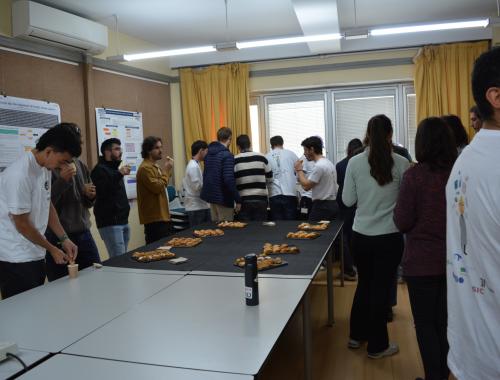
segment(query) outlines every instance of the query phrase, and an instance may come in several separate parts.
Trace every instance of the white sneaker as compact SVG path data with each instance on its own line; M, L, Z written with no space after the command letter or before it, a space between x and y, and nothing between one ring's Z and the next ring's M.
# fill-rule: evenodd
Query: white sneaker
M359 349L361 346L361 341L356 340L352 339L349 339L348 344L348 348L351 349Z
M389 356L391 356L399 352L399 348L398 344L394 343L389 343L389 344L388 348L383 351L376 353L368 353L368 357L372 359L380 359Z

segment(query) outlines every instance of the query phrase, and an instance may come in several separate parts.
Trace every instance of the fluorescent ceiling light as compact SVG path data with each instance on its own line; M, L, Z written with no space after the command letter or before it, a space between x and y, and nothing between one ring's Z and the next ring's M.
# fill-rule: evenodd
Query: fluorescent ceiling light
M431 31L449 30L454 29L473 28L486 27L489 23L489 19L481 19L483 20L478 20L455 22L428 24L409 26L397 27L374 29L370 31L370 35L377 36L397 34L422 32Z
M333 33L334 34L329 34L306 36L292 37L282 38L263 40L250 41L246 42L237 42L236 45L238 49L252 48L257 47L261 47L291 44L313 42L335 40L339 40L342 38L341 34Z
M172 56L193 54L200 53L213 52L217 51L215 47L211 45L205 46L189 48L170 50L161 51L144 53L132 54L126 54L122 57L127 61L139 60L144 59L155 58Z

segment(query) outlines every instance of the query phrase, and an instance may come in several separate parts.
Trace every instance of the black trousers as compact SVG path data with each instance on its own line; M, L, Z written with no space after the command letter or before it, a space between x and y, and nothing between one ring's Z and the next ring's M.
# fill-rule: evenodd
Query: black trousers
M354 274L354 264L352 252L352 229L355 213L355 209L351 208L340 208L340 213L339 211L340 217L344 220L343 231L342 229L343 234L344 262L344 268L345 272L350 274Z
M363 235L353 231L353 252L358 271L358 282L352 306L350 321L350 338L359 341L368 341L367 352L372 353L378 353L388 348L387 313L390 302L390 288L392 283L403 252L403 238L400 233L372 236Z
M300 199L299 207L300 211L299 216L299 220L308 220L309 216L312 206L312 199L308 197L304 196ZM305 212L302 211L304 210Z
M149 223L144 225L145 237L146 244L149 244L174 234L171 222L166 222L162 221L160 222L155 222Z
M75 262L79 265L78 269L81 270L91 266L95 263L101 263L97 247L89 229L78 233L69 233L68 236L71 240L78 248L78 254ZM56 280L69 274L66 264L56 264L51 254L47 251L46 256L46 270L47 278L49 282ZM58 238L51 232L47 231L45 235L48 241L61 248Z
M438 276L405 277L407 282L411 307L415 325L417 339L425 373L425 380L438 380L447 379L449 374L449 370L447 366L447 356L449 348L447 337L447 300L446 275Z
M243 201L241 205L241 209L236 218L240 221L267 221L267 201Z
M339 212L338 205L336 200L313 200L312 203L311 210L309 214L309 221L332 220L337 216Z
M0 261L0 291L3 299L14 296L18 294L44 284L46 275L45 268L45 261L43 260L19 263L13 263Z

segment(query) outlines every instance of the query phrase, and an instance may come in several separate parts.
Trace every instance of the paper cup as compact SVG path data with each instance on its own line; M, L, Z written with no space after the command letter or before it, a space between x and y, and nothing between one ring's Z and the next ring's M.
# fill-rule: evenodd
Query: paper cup
M66 267L68 267L68 270L69 278L74 278L78 277L78 264L70 264Z

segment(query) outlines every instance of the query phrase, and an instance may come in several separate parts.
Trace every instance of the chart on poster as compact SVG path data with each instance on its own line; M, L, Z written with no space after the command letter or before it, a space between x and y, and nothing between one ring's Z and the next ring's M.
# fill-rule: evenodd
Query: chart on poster
M142 161L141 153L141 146L143 139L143 134L142 113L122 110L103 108L96 108L96 122L98 142L98 150L103 142L110 138L117 138L121 141L122 155L122 163L130 166L131 170L130 174L124 178L128 199L134 199L137 197L136 192L136 176L137 170Z
M0 96L0 173L21 155L21 154L34 148L38 139L49 129L59 123L61 119L60 112L60 108L58 104L44 101L7 96Z

